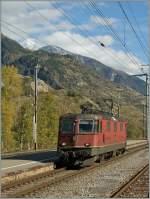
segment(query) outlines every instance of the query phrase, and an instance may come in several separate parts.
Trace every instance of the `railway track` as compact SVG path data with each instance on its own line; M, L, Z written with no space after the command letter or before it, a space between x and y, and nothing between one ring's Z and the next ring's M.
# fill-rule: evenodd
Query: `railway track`
M105 161L104 161L100 164L94 164L91 166L83 168L81 168L77 170L65 170L64 168L56 170L55 170L52 172L41 174L28 179L21 180L17 182L11 183L6 185L2 185L1 190L1 196L4 197L9 198L26 197L30 197L31 194L34 195L33 193L39 192L41 190L47 187L58 183L62 181L67 180L74 177L78 175L82 175L82 174L90 171L91 170L97 168L95 167L100 167L108 165L115 161L118 161L118 159L123 158L125 158L132 154L145 148L145 146L139 146L131 149L125 154L121 156L118 156L109 160Z
M149 166L148 164L145 166L140 170L127 182L121 187L120 188L120 189L113 193L111 197L114 198L149 198Z

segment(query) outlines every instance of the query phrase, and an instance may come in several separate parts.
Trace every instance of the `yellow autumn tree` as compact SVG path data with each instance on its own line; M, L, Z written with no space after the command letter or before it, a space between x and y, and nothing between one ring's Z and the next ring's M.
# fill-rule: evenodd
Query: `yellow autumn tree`
M13 66L4 66L2 69L2 113L2 150L5 151L3 152L14 151L15 147L15 142L13 129L14 119L15 118L18 107L18 102L21 95L22 89L22 80L17 72L17 69Z

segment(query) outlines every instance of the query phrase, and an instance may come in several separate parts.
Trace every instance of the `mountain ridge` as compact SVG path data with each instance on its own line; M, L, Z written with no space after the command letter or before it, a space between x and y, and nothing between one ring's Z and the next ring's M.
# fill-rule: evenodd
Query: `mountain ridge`
M80 62L80 63L84 64L93 69L100 74L105 78L114 82L119 83L123 85L125 85L143 94L147 93L146 92L145 87L146 89L145 83L144 81L136 77L132 77L123 71L114 69L109 66L107 66L104 64L92 58L91 58L84 56L78 54L72 53L63 49L64 48L56 47L58 48L62 50L63 50L64 54L69 56L73 57L74 61ZM43 50L47 52L52 53L52 52L57 54L58 53L59 55L59 52L53 51L52 48L54 46L50 45L51 48L49 52L48 46L40 48L40 50Z
M48 71L52 68L54 74L52 75L49 71L49 77L47 77L47 74L41 70L39 76L45 80L48 78L48 82L56 89L62 89L61 81L62 79L60 78L64 72L64 69L59 66L55 67L51 65L66 65L67 63L75 66L76 65L84 66L85 71L90 70L91 75L93 73L99 75L99 79L100 78L107 80L110 82L117 83L119 87L119 85L125 86L139 92L144 95L145 93L145 82L137 77L132 77L122 71L118 71L110 67L105 65L98 61L91 58L76 54L72 53L61 48L56 46L49 46L50 53L48 50L48 45L44 51L43 48L45 47L39 49L35 51L31 51L24 48L14 40L10 39L2 34L2 65L9 64L13 64L17 66L20 72L24 75L33 75L34 71L34 67L37 59L40 60L41 64L44 65L44 70ZM65 71L66 75L69 71L74 70L74 73L78 72L73 68L71 69L67 66L64 67L68 69ZM59 59L60 61L62 63L59 63ZM70 78L71 85L72 83ZM97 79L96 81L98 81L98 77ZM46 67L47 64L47 69Z

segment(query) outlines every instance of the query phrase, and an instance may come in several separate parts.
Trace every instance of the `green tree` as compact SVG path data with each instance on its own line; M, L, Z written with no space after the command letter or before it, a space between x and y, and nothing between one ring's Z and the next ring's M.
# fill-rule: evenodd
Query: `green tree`
M3 84L2 93L2 97L6 100L11 101L11 103L15 102L18 98L19 97L21 96L22 90L22 79L20 75L18 73L18 69L13 66L9 67L11 66L4 66L2 69L2 80Z
M8 102L9 101L4 101L4 99L2 99L2 151L6 152L13 151L15 148L15 142L12 130L13 124L13 119L15 115L14 113L14 109L13 105Z
M51 147L56 146L57 139L58 125L58 115L56 111L56 106L55 99L54 95L50 92L46 93L41 93L38 99L38 104L37 123L37 137L38 147L41 148L47 148Z
M25 101L21 106L18 112L17 116L17 120L16 120L14 129L15 133L15 137L17 148L19 148L21 150L30 150L32 147L32 123L33 113L33 109L32 105L30 101Z
M123 118L127 121L127 137L130 138L134 139L135 138L141 138L142 136L143 131L142 116L141 112L135 107L131 105L127 106L125 106L121 107L121 114Z

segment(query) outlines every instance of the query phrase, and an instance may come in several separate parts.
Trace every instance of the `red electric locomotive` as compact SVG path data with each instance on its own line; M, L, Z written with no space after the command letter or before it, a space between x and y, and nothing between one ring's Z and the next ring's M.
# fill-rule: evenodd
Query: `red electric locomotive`
M126 122L120 119L116 119L112 114L104 112L99 112L95 114L91 113L71 114L67 114L61 117L59 126L58 145L58 150L61 154L61 161L68 165L82 164L85 160L89 158L93 158L96 160L100 160L106 157L110 157L115 154L117 155L125 152L126 144Z

